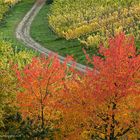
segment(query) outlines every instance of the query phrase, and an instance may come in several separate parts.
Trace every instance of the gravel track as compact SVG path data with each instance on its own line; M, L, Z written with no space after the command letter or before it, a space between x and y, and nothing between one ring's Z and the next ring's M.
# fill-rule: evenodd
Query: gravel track
M55 53L48 49L47 49L34 40L33 39L30 35L30 28L33 21L35 17L38 13L40 10L44 5L46 1L46 0L39 1L39 0L33 5L33 6L27 13L19 24L16 29L16 38L22 42L27 46L34 49L35 50L41 53L46 55L47 57L50 53L55 54ZM82 72L86 72L87 67L84 65L78 63L74 64L76 65L75 68L80 71ZM65 57L58 55L58 57L62 63L64 62L65 58ZM72 61L68 63L68 65L72 65L73 63ZM91 69L90 67L89 69Z

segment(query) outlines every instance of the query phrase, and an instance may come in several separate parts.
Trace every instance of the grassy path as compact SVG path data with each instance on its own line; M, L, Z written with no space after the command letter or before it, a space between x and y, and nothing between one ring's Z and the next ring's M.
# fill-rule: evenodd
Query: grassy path
M71 55L74 57L77 62L84 64L86 64L85 57L84 52L83 54L82 48L79 42L76 40L69 41L58 37L57 35L53 33L49 27L49 25L47 19L47 15L49 12L50 6L48 5L44 5L44 6L40 11L39 13L35 18L31 26L31 30L30 33L32 38L48 49L52 50L52 51L56 52L60 55L64 56ZM94 50L91 50L87 52L90 54L95 52L92 51Z
M0 24L0 36L3 40L3 38L7 40L10 40L13 44L14 46L18 46L18 48L22 48L26 46L25 45L17 40L15 36L15 30L18 24L24 16L26 13L32 6L35 1L36 0L23 0L22 2L18 3L15 7L11 9L5 18L5 24L4 22L1 26Z
M63 56L70 55L72 55L78 63L86 64L86 61L85 56L82 50L82 47L78 41L74 40L70 41L60 38L54 33L52 31L49 27L49 25L47 19L47 14L49 14L50 5L45 5L44 6L40 11L39 13L35 18L31 26L31 30L30 33L32 38L48 49L49 49ZM88 50L87 53L91 55L96 53L95 52L94 50L93 50ZM140 42L137 42L136 44L138 49L140 49Z
M41 1L36 1L36 2L33 6L27 13L23 18L19 24L18 25L16 29L16 35L17 39L24 43L25 44L30 48L33 48L37 52L45 54L47 57L50 53L55 54L54 52L46 48L44 48L44 46L35 41L30 35L30 28L33 21L36 16L42 8L44 5L46 1L47 0L43 0L40 2ZM85 72L87 67L84 65L78 64L80 63L75 63L75 69L76 69L82 72ZM58 55L59 60L63 63L65 59L66 58L60 55ZM69 61L68 64L68 65L72 65L73 63L73 61Z

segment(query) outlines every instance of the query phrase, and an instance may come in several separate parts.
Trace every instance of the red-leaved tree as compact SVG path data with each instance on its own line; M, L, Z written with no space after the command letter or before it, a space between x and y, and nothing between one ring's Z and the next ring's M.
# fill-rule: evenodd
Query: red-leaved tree
M140 113L138 104L135 104L136 99L139 99L140 87L140 55L137 54L135 46L133 37L127 37L122 33L109 40L109 48L106 48L102 45L99 50L102 57L96 56L93 57L94 70L88 70L87 73L88 74L76 76L75 77L66 82L65 87L65 91L62 95L63 102L61 103L64 116L64 122L68 122L62 124L63 128L67 135L67 139L72 139L71 136L75 139L82 139L83 137L89 139L95 139L116 140L121 137L133 133L139 121L139 117Z
M59 112L55 112L55 100L57 96L57 95L63 88L63 82L66 76L67 69L66 62L62 64L60 62L57 57L58 56L50 56L46 59L45 57L37 57L33 58L31 63L26 66L23 70L18 70L16 67L16 71L19 83L20 88L22 88L21 92L17 94L17 101L20 108L21 113L24 118L29 117L36 121L36 123L40 123L43 129L45 124L49 124L49 121L54 119L55 116L57 120L57 116L58 118L60 114Z
M100 129L98 130L104 133L105 139L109 140L113 140L117 139L133 129L133 128L136 127L137 122L137 118L136 120L132 117L134 113L137 106L129 106L129 102L134 99L129 97L134 97L138 96L138 93L140 93L140 55L137 55L133 37L127 37L122 33L116 36L116 37L109 40L109 48L106 48L102 46L100 46L99 52L103 57L94 56L93 59L94 66L94 70L89 72L90 81L88 85L94 87L93 92L94 97L96 100L97 107L99 104L99 108L98 110L98 106L95 112L96 116L99 118L101 126L98 124L93 127L98 128ZM105 108L103 111L102 107L102 103Z
M138 137L140 120L139 122L140 112L139 113L140 106L139 102L140 96L140 55L138 55L134 44L134 39L130 36L126 36L122 33L109 40L109 48L105 48L102 44L99 49L100 56L93 56L93 60L91 60L94 66L93 70L87 70L86 74L79 73L74 70L70 74L67 70L67 61L62 65L56 57L50 57L47 59L43 57L39 58L34 58L31 63L22 70L16 70L19 82L19 85L23 88L17 97L19 106L24 117L28 116L41 123L42 129L45 124L49 123L49 120L57 119L61 116L61 123L58 123L62 133L62 139L72 140L93 139L116 140L123 136L129 136L129 139Z

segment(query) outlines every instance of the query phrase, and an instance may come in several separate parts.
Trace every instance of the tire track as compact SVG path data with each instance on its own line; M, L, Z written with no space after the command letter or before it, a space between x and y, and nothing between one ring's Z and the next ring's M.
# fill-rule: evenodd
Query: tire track
M16 30L16 38L22 42L27 46L34 49L35 50L41 53L46 55L47 57L50 53L54 54L55 54L55 53L48 49L47 49L34 40L33 39L30 35L30 28L33 21L35 17L44 5L46 1L47 0L43 0L41 1L37 1L24 17L17 27ZM75 63L76 66L74 67L78 70L82 72L86 72L86 69L92 69L84 65L77 63ZM58 55L59 60L63 63L65 59L65 57ZM67 64L71 66L71 65L75 62L71 61Z

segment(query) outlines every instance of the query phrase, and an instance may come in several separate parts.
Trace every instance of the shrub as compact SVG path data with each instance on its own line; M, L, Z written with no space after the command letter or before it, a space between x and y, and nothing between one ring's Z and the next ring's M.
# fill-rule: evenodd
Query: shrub
M47 4L52 4L53 2L53 0L47 0L46 3Z

